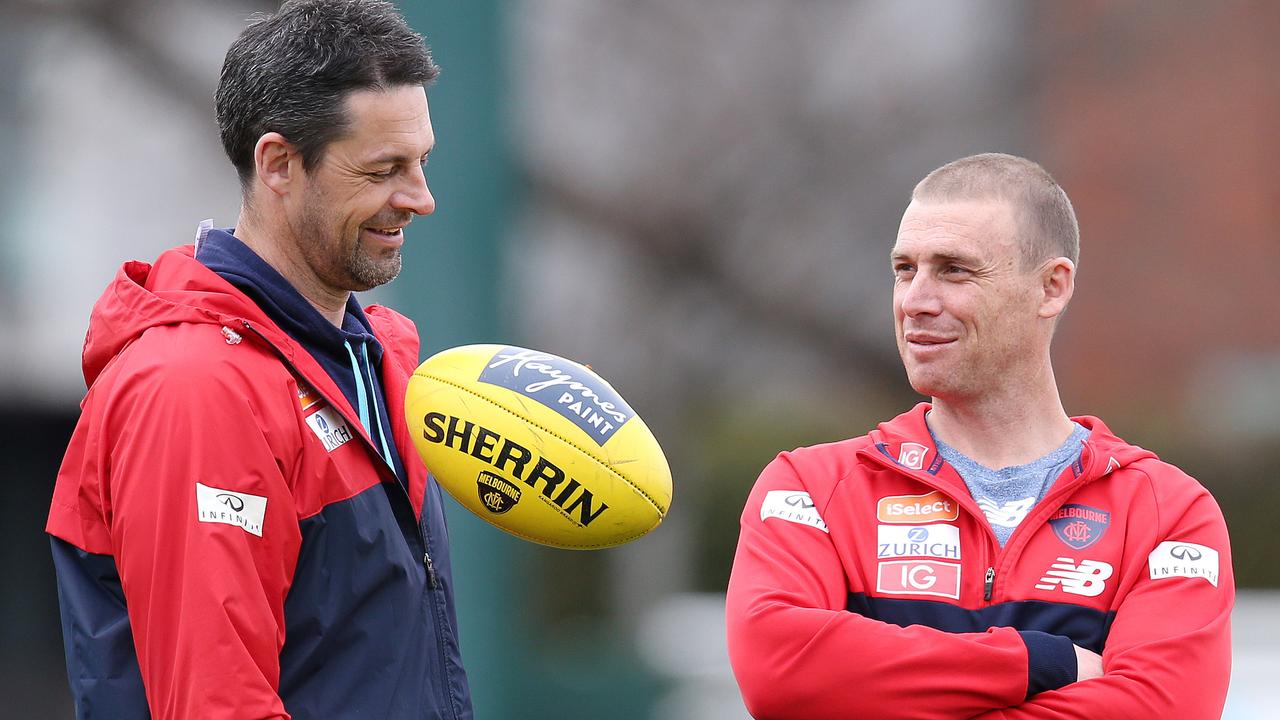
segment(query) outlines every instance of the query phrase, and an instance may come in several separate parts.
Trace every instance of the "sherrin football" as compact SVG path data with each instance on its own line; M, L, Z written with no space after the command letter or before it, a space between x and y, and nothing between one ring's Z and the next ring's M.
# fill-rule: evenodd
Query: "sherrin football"
M609 384L585 366L548 353L504 345L470 345L444 350L421 363L408 383L405 411L415 446L437 482L459 502L486 521L520 538L559 548L594 549L622 545L645 534L662 522L673 496L670 469L661 448L645 423Z

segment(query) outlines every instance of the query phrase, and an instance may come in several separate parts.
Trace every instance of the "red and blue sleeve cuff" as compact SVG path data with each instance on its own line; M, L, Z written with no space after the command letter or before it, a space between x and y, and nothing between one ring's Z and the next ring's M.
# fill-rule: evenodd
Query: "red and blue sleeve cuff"
M1027 647L1028 661L1028 678L1027 699L1041 692L1060 688L1076 681L1078 674L1077 661L1073 642L1068 637L1037 631L1018 631Z

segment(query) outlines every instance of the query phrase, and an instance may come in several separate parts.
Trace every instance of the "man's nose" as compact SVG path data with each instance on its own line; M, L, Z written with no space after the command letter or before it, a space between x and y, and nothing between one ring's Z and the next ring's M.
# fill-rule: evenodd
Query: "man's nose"
M421 167L416 167L408 173L406 184L397 191L391 200L391 205L398 209L407 210L419 215L428 215L434 212L436 206L434 198L427 185L425 174Z
M904 314L908 316L929 315L939 314L941 308L937 282L926 273L918 272L909 280L899 286L900 300L900 305Z

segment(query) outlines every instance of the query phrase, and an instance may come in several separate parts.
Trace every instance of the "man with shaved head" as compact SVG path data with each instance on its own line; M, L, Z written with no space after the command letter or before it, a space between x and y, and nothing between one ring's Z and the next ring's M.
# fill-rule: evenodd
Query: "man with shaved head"
M938 168L916 185L890 255L894 282L892 302L896 342L911 386L930 400L854 439L783 453L763 471L746 505L727 601L729 654L745 701L755 718L810 720L846 718L1218 718L1223 708L1230 667L1229 620L1234 594L1227 530L1217 503L1198 482L1141 448L1123 442L1098 418L1065 413L1049 355L1054 331L1074 292L1080 240L1074 210L1064 191L1042 167L1024 158L994 153L966 157Z

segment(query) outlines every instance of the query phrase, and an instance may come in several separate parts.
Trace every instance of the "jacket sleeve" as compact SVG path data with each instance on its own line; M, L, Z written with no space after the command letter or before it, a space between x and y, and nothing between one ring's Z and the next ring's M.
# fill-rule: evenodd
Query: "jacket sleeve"
M760 516L762 503L771 490L803 491L805 487L786 453L767 466L747 502L727 597L727 629L730 660L748 710L759 720L815 720L863 717L938 720L969 717L988 710L1016 705L1026 699L1029 673L1027 644L1016 630L997 627L983 633L949 633L918 625L905 628L846 611L850 587L838 550L820 527ZM813 497L816 512L824 511L825 498Z
M291 428L275 426L263 404L253 402L245 386L254 380L191 357L135 369L102 404L101 464L107 477L103 507L127 608L147 700L154 718L289 718L278 695L280 653L285 633L283 606L301 542L287 476L290 460L273 451L269 437L285 434Z
M1041 718L1093 720L1100 717L1202 720L1221 718L1230 676L1230 615L1235 596L1228 533L1218 505L1206 491L1196 485L1192 500L1157 505L1154 541L1145 538L1139 549L1126 553L1126 576L1131 576L1131 587L1119 605L1103 651L1104 676L1043 693L1020 706L977 716L985 720L1028 720ZM1203 576L1187 577L1166 572L1185 563L1188 552L1200 555L1198 566L1208 570L1203 547L1217 552L1217 572L1213 582ZM1182 561L1171 556L1181 546ZM1171 479L1195 483L1184 477Z

